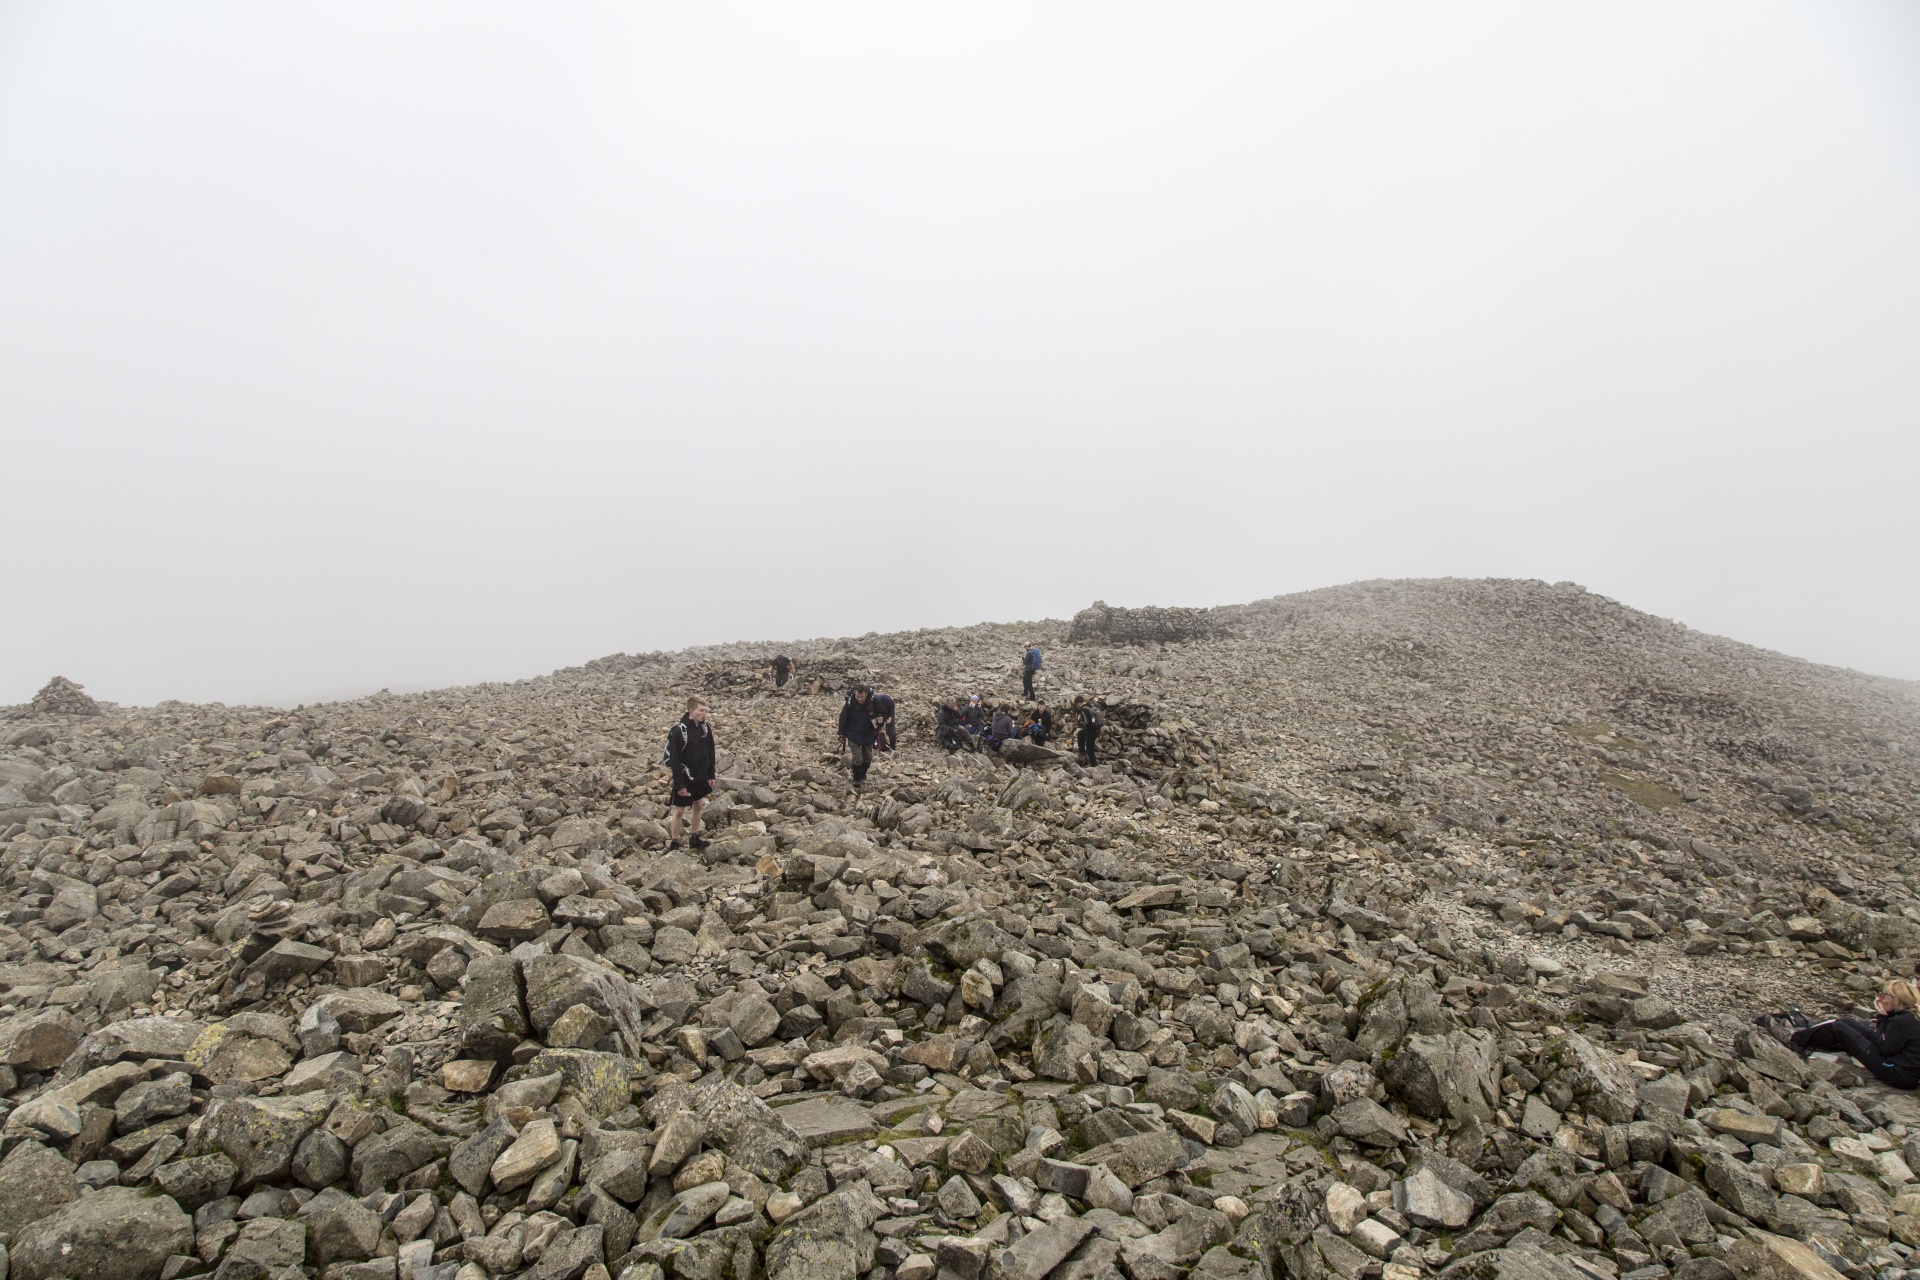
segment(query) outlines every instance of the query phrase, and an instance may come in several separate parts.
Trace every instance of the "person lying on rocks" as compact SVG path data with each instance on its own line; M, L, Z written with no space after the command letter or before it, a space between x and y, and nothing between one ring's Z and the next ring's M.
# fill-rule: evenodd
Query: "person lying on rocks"
M1911 980L1891 979L1875 998L1876 1017L1871 1021L1844 1017L1816 1023L1791 1033L1789 1046L1801 1051L1847 1052L1882 1082L1900 1089L1913 1089L1920 1084L1920 1017L1915 1016L1920 1004L1920 988Z

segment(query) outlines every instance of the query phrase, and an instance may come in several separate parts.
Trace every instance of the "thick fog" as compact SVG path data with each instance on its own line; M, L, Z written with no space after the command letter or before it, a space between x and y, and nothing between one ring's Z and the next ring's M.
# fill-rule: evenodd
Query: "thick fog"
M1370 577L1491 575L1564 579L1691 625L1822 661L1920 678L1920 12L1909 4L1043 5L480 5L0 4L0 459L4 459L0 703L22 702L56 672L108 700L286 701L532 675L611 652L1069 615L1089 602L1213 605Z

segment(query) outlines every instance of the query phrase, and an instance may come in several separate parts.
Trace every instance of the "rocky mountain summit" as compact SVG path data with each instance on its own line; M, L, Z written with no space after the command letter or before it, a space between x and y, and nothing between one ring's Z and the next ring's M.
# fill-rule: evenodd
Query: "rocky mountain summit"
M1660 1280L1905 1280L1920 1240L1920 1105L1841 1061L1795 1056L1749 1021L1768 1007L1841 1012L1920 957L1919 687L1816 666L1685 629L1560 583L1372 582L1215 610L1093 610L1067 621L608 657L535 680L293 709L95 704L64 680L0 724L0 1095L0 1275L22 1280L491 1280L1176 1280ZM1097 768L1035 745L949 756L932 745L932 707L950 693L1012 701L1024 642L1046 650L1039 688L1057 707L1085 692L1108 723ZM662 736L692 691L710 698L722 766L704 850L667 850ZM834 753L841 690L866 679L899 700L902 742L855 792ZM766 665L782 649L799 667L777 692Z

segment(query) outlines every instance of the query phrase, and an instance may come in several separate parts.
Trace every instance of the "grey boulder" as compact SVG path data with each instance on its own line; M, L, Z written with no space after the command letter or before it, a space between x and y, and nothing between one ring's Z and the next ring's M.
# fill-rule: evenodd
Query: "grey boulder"
M190 1252L194 1242L193 1220L168 1196L148 1196L133 1188L107 1187L28 1226L16 1236L11 1251L11 1274L19 1280L53 1280L54 1276L76 1280L156 1280L170 1255Z

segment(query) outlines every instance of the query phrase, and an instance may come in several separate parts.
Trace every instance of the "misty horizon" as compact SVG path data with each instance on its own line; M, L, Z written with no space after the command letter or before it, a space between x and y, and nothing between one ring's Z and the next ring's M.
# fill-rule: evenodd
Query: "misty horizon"
M333 693L521 678L614 652L1070 615L1096 598L1123 605L1242 602L1352 581L1449 576L1565 580L1690 627L1836 667L1920 679L1920 238L1920 8L1862 3L1316 8L746 6L690 11L618 6L274 9L223 3L0 6L0 452L8 473L0 705L22 703L56 672L110 701L298 702Z
M953 630L1062 626L1070 623L1076 610L1060 616L1023 619L985 619L967 623L933 624L845 635L826 635L811 637L743 637L718 641L699 641L667 650L615 649L589 655L578 655L542 670L499 675L484 675L468 680L431 684L394 683L295 693L248 699L204 699L199 702L239 707L250 706L290 709L348 702L375 695L403 696L487 685L519 683L580 667L606 657L660 653L671 655L741 646L769 649L781 647L799 662L823 649L835 651L856 650L863 639ZM1373 579L1325 586L1252 600L1171 606L1206 609L1232 608L1318 592L1347 588L1391 584L1408 580ZM1721 636L1690 625L1680 618L1658 619L1679 624L1683 630L1716 639L1748 644L1736 636ZM88 695L116 706L131 708L149 704L123 702L98 690L88 689ZM1833 669L1837 664L1818 663L1804 656L1765 650L1790 660ZM1125 604L1105 601L1120 608L1167 607L1167 602L1136 602ZM1844 667L1836 669L1876 679L1903 679ZM1620 601L1599 592L1590 592L1611 603L1637 612L1630 601ZM1536 584L1559 586L1564 580L1550 584L1534 578ZM187 702L191 699L155 699ZM70 673L53 673L71 678ZM1584 584L1572 584L1586 591Z

